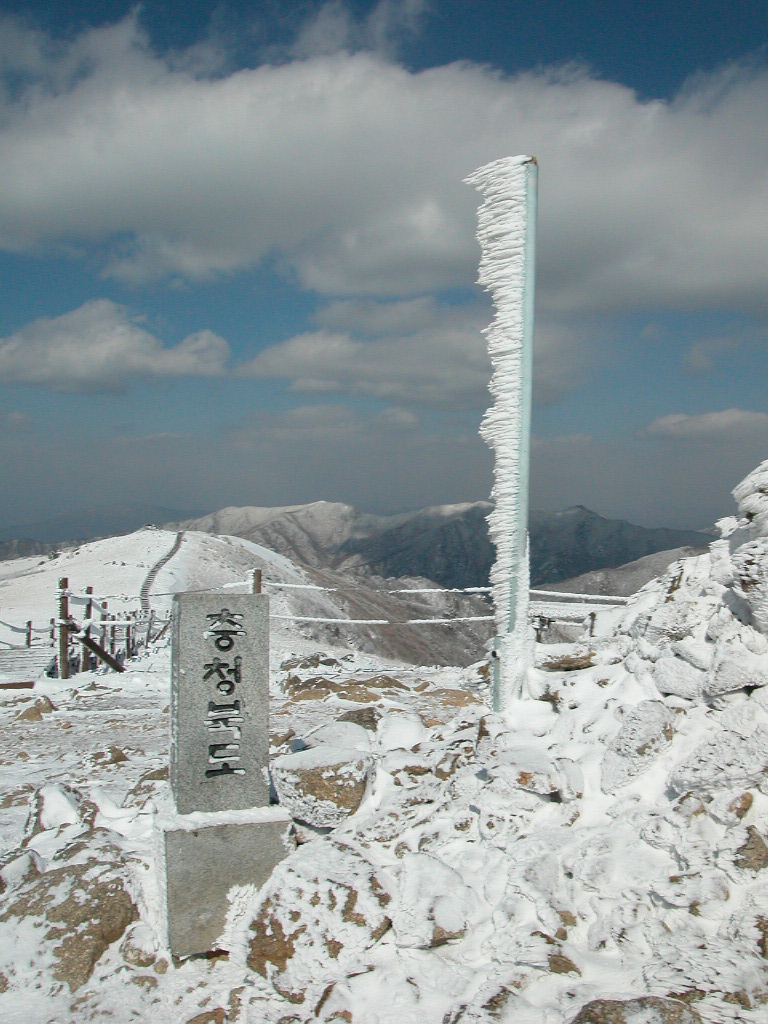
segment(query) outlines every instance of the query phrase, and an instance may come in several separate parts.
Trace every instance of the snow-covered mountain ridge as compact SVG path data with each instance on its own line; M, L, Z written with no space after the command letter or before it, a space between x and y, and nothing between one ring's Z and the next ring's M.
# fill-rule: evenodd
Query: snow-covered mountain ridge
M303 565L341 570L371 572L384 577L414 576L428 578L445 587L486 586L495 554L488 535L487 517L492 507L488 501L436 506L392 516L371 515L341 503L323 502L277 508L227 508L201 518L175 523L170 527L241 536L281 552ZM623 521L606 519L579 505L559 512L530 511L531 579L534 586L569 578L594 570L622 565L652 553L687 546L704 550L712 537L695 531L642 528Z

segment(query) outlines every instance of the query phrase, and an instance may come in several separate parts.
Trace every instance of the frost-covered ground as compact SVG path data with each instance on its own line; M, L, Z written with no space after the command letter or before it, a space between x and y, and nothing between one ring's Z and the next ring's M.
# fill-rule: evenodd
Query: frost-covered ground
M582 1013L578 1021L765 1022L768 1010L768 463L736 490L740 518L727 522L709 554L679 562L624 608L602 612L592 641L537 648L537 668L504 718L487 710L484 665L423 670L356 649L348 640L276 619L272 640L272 724L275 783L297 818L296 847L261 891L237 891L218 955L175 962L165 948L153 850L153 809L166 799L169 650L161 647L133 661L125 674L88 673L67 682L40 680L33 691L0 691L0 878L0 1020L11 1022L268 1022L351 1021L357 1024L568 1024L593 1000L646 1000ZM235 583L258 558L285 582L305 580L300 570L236 543L227 560L211 546L209 568L180 552L158 575L155 591ZM135 593L163 546L130 569L130 552L112 558L126 570L125 591ZM286 589L274 601L286 614L310 607L305 592ZM11 614L13 586L0 572L0 618ZM312 788L333 769L344 786ZM339 793L357 788L358 810Z

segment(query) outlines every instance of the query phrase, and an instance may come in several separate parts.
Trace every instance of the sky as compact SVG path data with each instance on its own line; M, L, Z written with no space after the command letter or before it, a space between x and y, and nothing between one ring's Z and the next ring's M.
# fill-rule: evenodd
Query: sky
M477 284L476 191L462 182L477 166L523 152L540 161L531 504L548 510L578 505L648 526L704 527L734 510L730 490L768 451L768 1L542 0L348 0L232 3L0 0L0 531L88 508L152 504L195 514L238 505L278 506L326 499L382 513L489 497L492 457L478 435L491 370L482 331L493 317L489 299Z

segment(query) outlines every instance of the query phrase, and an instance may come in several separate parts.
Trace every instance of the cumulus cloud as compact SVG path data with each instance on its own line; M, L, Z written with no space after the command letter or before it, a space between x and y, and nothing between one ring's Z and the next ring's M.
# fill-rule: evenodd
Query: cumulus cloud
M294 392L306 394L334 393L371 396L400 405L485 409L490 400L487 389L491 369L483 332L492 317L489 307L479 304L467 307L441 307L430 297L381 304L371 300L342 300L320 309L315 319L325 327L298 335L264 350L239 368L240 374L261 379L286 379ZM534 385L535 400L540 404L552 402L580 381L594 349L590 338L558 323L545 323L536 328Z
M651 422L645 430L648 435L673 441L692 442L731 442L764 438L768 441L768 413L731 408L726 410L693 415L673 414L658 418Z
M332 392L371 396L394 403L437 406L458 403L463 406L486 404L490 365L477 311L433 311L425 327L413 331L420 318L420 304L414 303L405 308L403 304L393 304L394 308L370 309L369 333L374 333L374 328L394 328L398 319L403 332L361 340L350 333L323 328L296 336L263 351L239 370L242 374L263 379L276 378L290 379L292 391L306 394ZM356 322L361 307L351 305L342 309L338 305L327 320Z
M765 310L768 270L768 70L734 65L695 80L672 102L642 102L631 90L576 69L551 69L509 77L466 62L412 73L378 51L339 52L357 32L340 5L330 5L300 37L293 60L213 75L150 51L133 18L55 45L16 28L15 54L24 56L21 84L6 47L0 62L17 84L0 98L0 246L16 252L60 241L98 244L106 272L127 282L176 276L199 280L277 259L307 287L335 297L403 297L473 281L479 252L473 240L477 197L461 180L477 166L512 152L533 152L541 163L538 297L541 311L568 315L639 306L727 305ZM391 25L417 18L421 4L377 6L383 29L366 23L369 40L386 39Z
M213 376L223 373L229 358L227 342L206 329L192 334L173 347L165 347L160 340L131 318L125 309L109 300L94 300L73 311L54 318L41 318L0 340L0 381L43 385L59 391L120 391L135 377L152 378Z

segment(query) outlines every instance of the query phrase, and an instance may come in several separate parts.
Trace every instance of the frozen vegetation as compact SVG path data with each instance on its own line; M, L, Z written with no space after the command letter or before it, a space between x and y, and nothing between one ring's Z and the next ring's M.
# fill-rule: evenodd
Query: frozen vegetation
M764 462L735 491L737 509L707 553L679 560L620 608L600 612L595 636L573 644L537 646L528 699L515 699L504 716L489 711L486 661L463 667L419 668L375 645L392 638L275 618L272 636L271 738L275 789L295 820L296 847L263 888L232 891L230 919L216 955L174 962L165 946L153 840L153 815L167 803L169 650L161 647L133 661L124 675L92 671L65 682L41 678L32 691L0 690L0 1019L11 1024L169 1022L181 1024L352 1022L356 1024L620 1024L764 1022L768 1015L768 465ZM102 549L94 543L53 562L17 561L0 566L0 606L6 622L50 617L51 578L66 574L111 595L135 598L148 570L173 542L173 534L147 530ZM155 580L154 595L198 587L233 588L257 564L273 582L313 584L318 577L249 542L191 534ZM342 616L344 595L274 587L275 614Z

